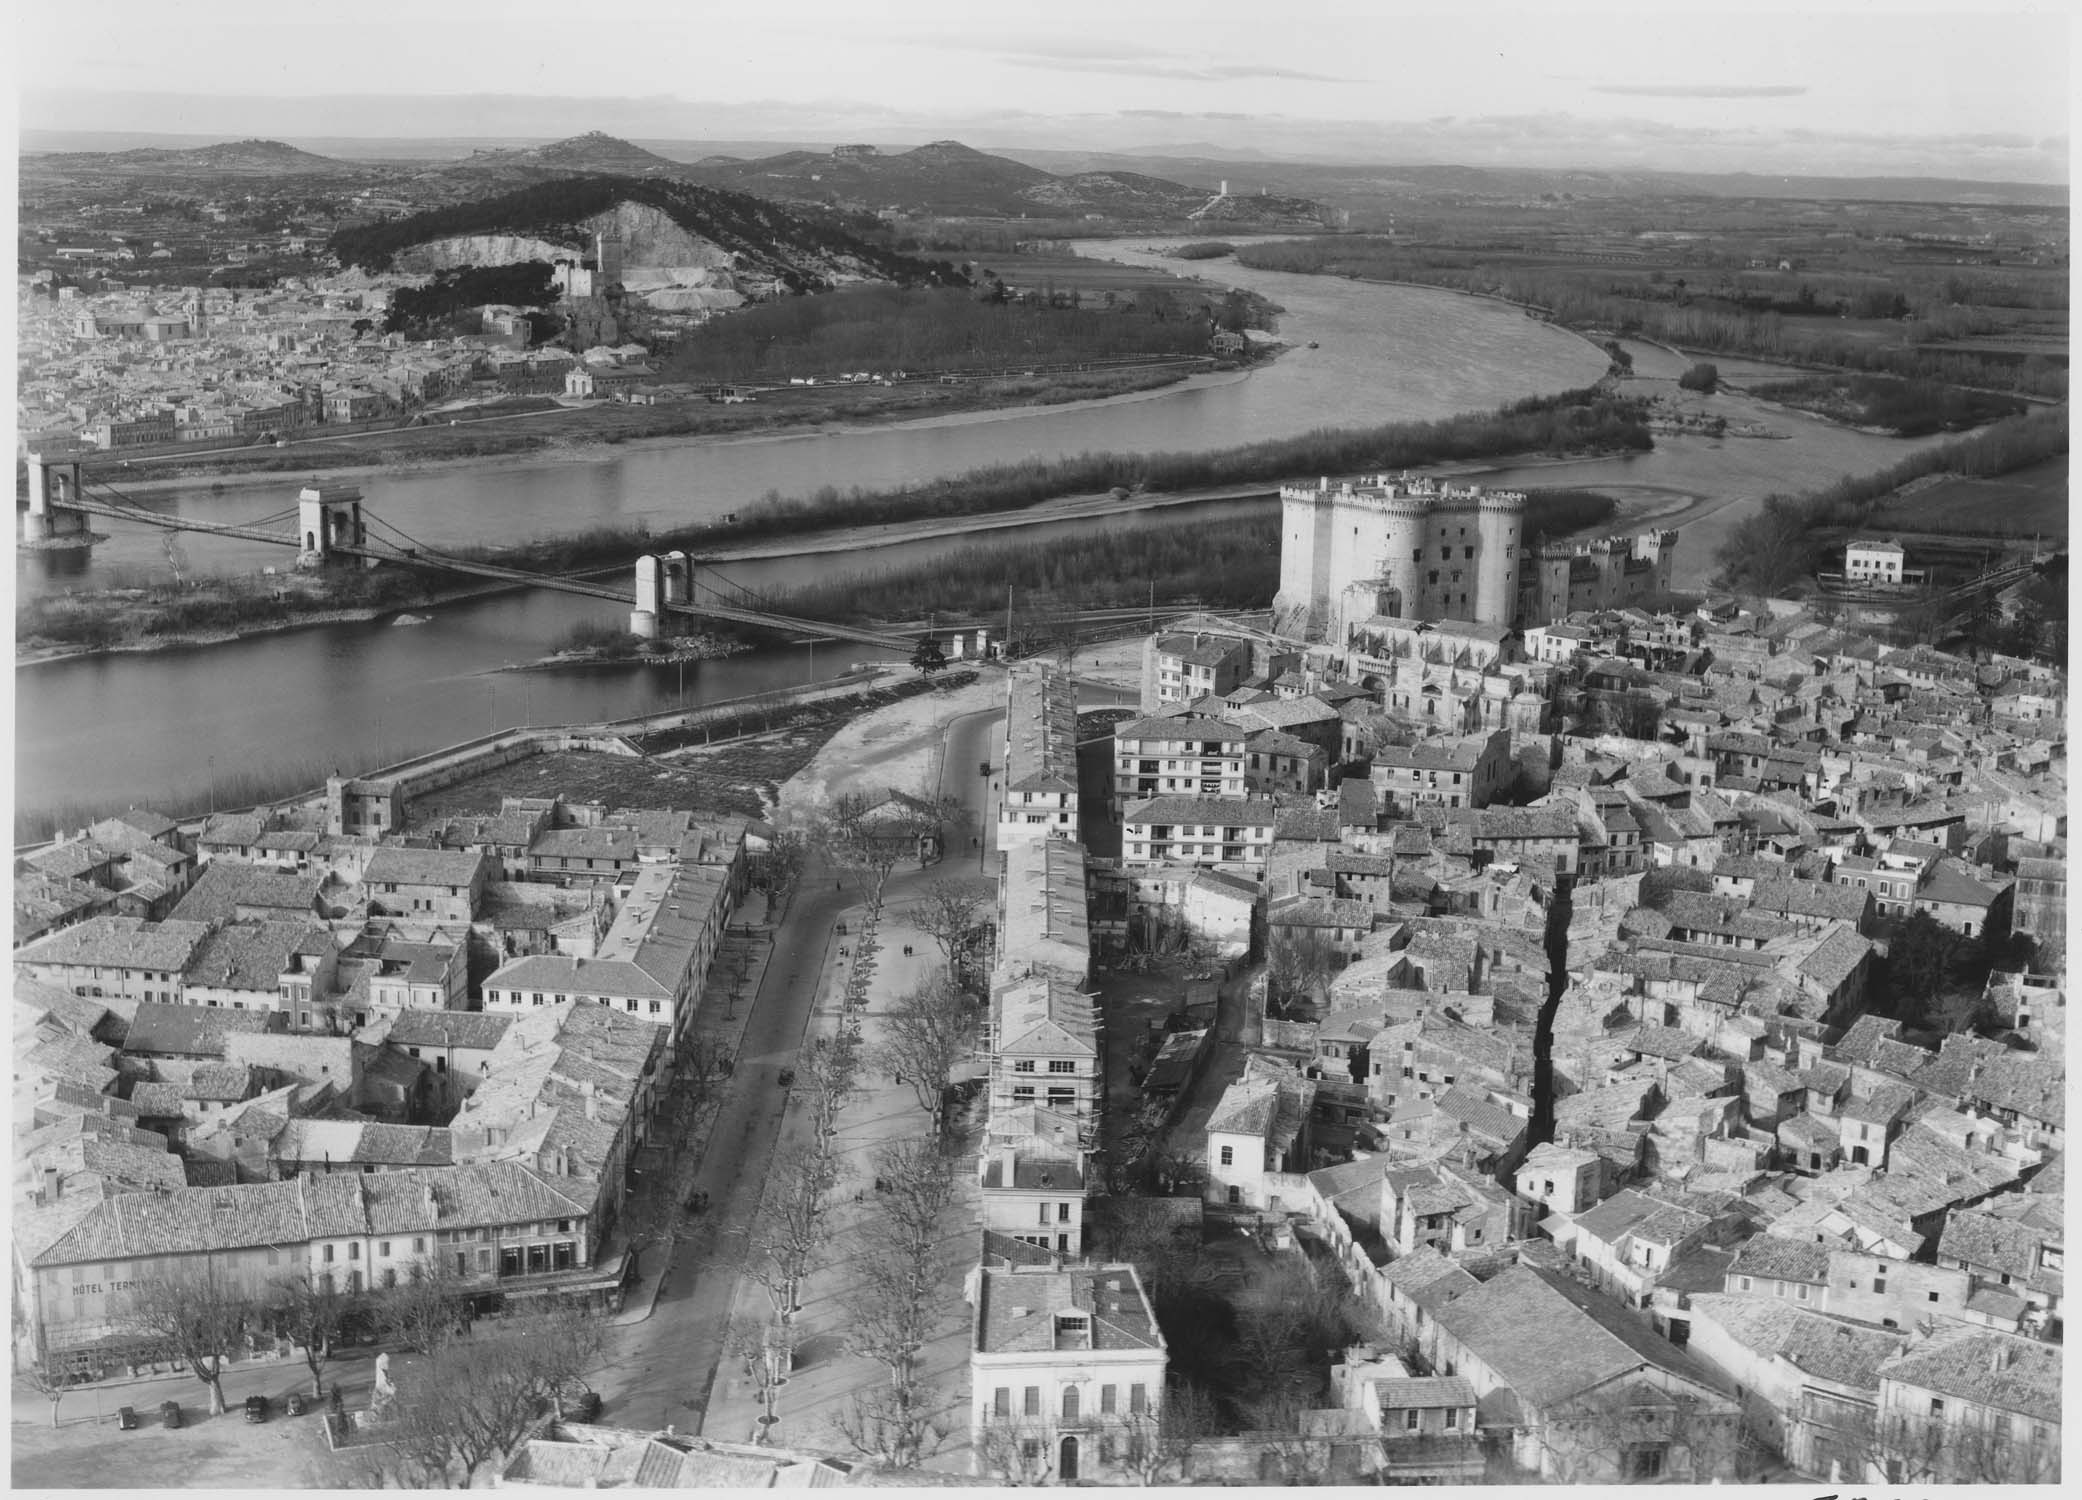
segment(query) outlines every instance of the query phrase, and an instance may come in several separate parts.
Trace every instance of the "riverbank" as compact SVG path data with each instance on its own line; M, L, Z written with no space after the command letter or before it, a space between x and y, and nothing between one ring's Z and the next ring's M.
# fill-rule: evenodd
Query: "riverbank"
M1247 377L1251 370L1210 368L1211 360L1193 360L1171 365L1053 373L952 385L917 380L889 387L857 385L769 390L750 403L721 405L702 399L647 406L597 401L481 418L436 411L426 426L297 439L284 447L249 447L194 455L162 454L94 464L89 477L131 488L139 499L199 489L274 486L284 474L318 472L344 479L422 472L468 464L568 456L593 460L606 447L673 447L712 441L754 440L883 428L928 427L964 420L1016 417L1024 410L1071 409L1164 395Z
M1301 475L1425 467L1444 459L1525 453L1609 453L1649 449L1645 405L1587 388L1439 421L1313 432L1301 437L1210 451L1094 454L998 465L895 491L823 490L807 498L768 497L721 522L656 533L648 527L602 526L507 547L470 549L463 556L545 575L569 575L624 566L638 554L684 548L706 558L749 558L756 553L732 550L731 536L767 543L766 556L801 554L804 531L843 530L854 535L827 550L847 550L969 529L985 517L1033 517L1044 501L1069 501L1086 513L1151 495L1173 497L1170 503L1232 499ZM138 594L40 596L17 610L17 639L40 651L222 638L226 621L274 629L326 610L320 602L301 609L277 587L266 601L249 595L219 607L176 589L150 601L160 616L195 619L197 630L151 628L126 619L139 602ZM381 602L410 609L433 603L432 590L392 593ZM870 518L852 526L836 525L857 514ZM1053 518L1079 518L1075 507Z

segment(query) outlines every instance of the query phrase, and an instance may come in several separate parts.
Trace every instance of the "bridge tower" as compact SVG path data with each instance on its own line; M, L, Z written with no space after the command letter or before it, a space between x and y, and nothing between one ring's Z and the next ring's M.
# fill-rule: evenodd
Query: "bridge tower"
M298 541L300 549L299 565L331 562L335 548L366 546L366 530L362 515L360 490L352 485L312 483L300 491L298 510Z
M648 640L659 638L661 618L674 606L693 603L693 564L686 552L675 551L662 556L648 554L638 557L635 566L635 606L630 615L630 633Z
M83 497L81 468L84 445L68 434L31 437L24 446L27 472L27 509L21 514L20 539L29 545L84 545L92 540L85 512L76 507Z
M658 635L658 617L665 592L663 563L656 555L646 554L636 559L634 586L635 606L630 615L629 633L643 639L654 640Z

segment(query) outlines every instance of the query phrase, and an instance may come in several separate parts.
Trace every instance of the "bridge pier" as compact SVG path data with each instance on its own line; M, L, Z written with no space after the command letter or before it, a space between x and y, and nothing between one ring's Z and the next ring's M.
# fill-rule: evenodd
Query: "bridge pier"
M67 434L35 437L26 443L27 505L21 515L20 538L23 545L37 548L87 546L96 538L87 525L87 514L76 506L83 498L81 464L85 446Z

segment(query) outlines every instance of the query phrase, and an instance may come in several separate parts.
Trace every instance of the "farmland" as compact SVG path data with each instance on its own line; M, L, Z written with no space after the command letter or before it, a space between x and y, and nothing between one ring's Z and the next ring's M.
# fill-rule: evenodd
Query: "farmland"
M1935 482L1885 500L1870 518L1869 526L1888 530L1949 532L1976 535L1993 534L2066 538L2068 531L2069 458L2063 455L1996 478L1976 478L1959 475L1934 476Z

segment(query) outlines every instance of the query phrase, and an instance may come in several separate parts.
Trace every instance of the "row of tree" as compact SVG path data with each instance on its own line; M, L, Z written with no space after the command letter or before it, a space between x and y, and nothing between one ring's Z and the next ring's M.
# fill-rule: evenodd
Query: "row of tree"
M473 1319L469 1289L437 1260L419 1261L395 1283L359 1293L341 1290L331 1277L305 1271L256 1290L206 1258L201 1264L139 1286L120 1321L127 1332L158 1357L180 1362L203 1384L212 1415L227 1411L223 1382L227 1360L262 1339L285 1338L300 1347L311 1374L313 1396L324 1399L327 1366L356 1335L383 1339L401 1353L396 1392L366 1444L341 1449L341 1483L422 1487L469 1486L481 1468L508 1452L531 1424L573 1387L599 1359L605 1327L593 1312L573 1304L551 1304L538 1313L487 1320ZM50 1401L53 1426L72 1380L62 1371L38 1364L29 1379Z
M1002 282L991 282L999 295L976 296L962 290L865 286L844 289L823 297L772 302L714 319L683 341L668 363L672 377L690 381L774 381L863 370L919 372L1066 363L1145 355L1196 356L1208 352L1208 315L1160 317L1155 308L1054 303L1048 298L1014 302Z

